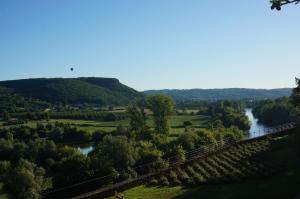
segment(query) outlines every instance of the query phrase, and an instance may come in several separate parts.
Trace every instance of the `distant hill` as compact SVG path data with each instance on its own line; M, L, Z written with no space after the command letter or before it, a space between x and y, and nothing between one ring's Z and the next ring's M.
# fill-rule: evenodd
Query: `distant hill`
M0 118L2 115L3 111L7 111L11 113L19 111L27 110L31 111L32 110L43 110L51 106L50 105L50 104L46 102L41 101L37 99L28 98L18 95L11 90L7 88L3 87L0 87Z
M41 100L52 103L82 104L88 103L97 105L101 106L110 105L124 105L136 97L142 96L142 94L135 90L120 83L118 79L110 78L103 78L90 77L86 78L49 78L27 79L18 80L0 81L0 86L8 89L18 95L28 98L32 98Z
M170 96L175 100L233 100L250 99L257 100L268 99L272 99L279 98L285 96L290 96L292 89L288 88L272 89L256 89L234 88L229 88L227 89L191 89L183 90L175 89L157 90L153 90L143 91L146 95L159 93L163 93Z

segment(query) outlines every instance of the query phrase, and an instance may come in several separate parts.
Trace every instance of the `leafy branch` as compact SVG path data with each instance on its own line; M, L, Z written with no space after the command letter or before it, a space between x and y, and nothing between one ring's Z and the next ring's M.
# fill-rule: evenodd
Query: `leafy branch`
M274 9L275 9L279 11L280 11L282 6L284 5L293 3L296 4L300 3L300 0L272 0L270 1L272 5L271 6L272 11Z

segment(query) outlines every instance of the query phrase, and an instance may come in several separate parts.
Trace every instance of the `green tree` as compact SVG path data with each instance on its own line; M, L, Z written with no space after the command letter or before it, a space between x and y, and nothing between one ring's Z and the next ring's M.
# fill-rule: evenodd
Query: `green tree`
M212 150L216 145L217 147L217 142L215 138L211 132L204 130L200 130L202 131L198 131L197 133L199 137L199 144L203 146L209 146Z
M0 161L0 176L2 176L6 174L9 170L11 165L10 161Z
M200 140L200 138L197 133L193 132L191 132L182 134L177 138L176 143L176 144L181 146L184 148L182 149L188 150L192 150L198 147L198 144Z
M273 126L296 121L297 116L297 112L295 106L290 102L290 98L281 98L283 99L278 99L274 101L266 100L268 101L263 101L256 105L253 110L255 117L259 119L259 122L261 122L270 126ZM296 97L297 94L295 92L294 96Z
M118 171L121 171L130 167L134 165L136 161L136 157L137 155L135 150L131 142L129 142L127 137L123 136L114 136L108 135L103 138L103 141L98 144L95 149L91 154L91 157L94 169L98 171L95 172L109 172L110 168L114 168Z
M297 125L296 132L297 130L296 137L298 150L299 156L300 154L300 117L299 113L300 105L300 79L296 78L296 86L293 90L292 96L291 96L293 104L298 108L298 112Z
M167 134L169 130L168 119L170 115L172 115L175 111L175 106L173 100L169 97L165 95L161 94L154 94L156 95L151 95L147 97L147 105L149 109L153 112L153 116L155 125L155 130L159 133L163 134Z
M46 112L45 114L45 118L48 122L50 118L50 116L49 112Z
M143 149L142 149L140 153L141 159L140 158L141 163L146 163L150 166L146 169L148 173L149 172L153 172L158 170L156 169L164 169L168 167L169 165L167 161L163 159L163 155L164 155L163 151L157 149L145 148Z
M85 179L89 176L88 169L89 164L88 159L86 156L80 153L75 153L75 154L64 158L59 162L57 163L55 167L55 171L57 174L54 181L56 185L63 185L73 183Z
M10 117L10 114L6 111L3 112L3 116L2 116L4 121L9 121Z
M12 198L19 199L40 199L41 197L41 192L46 189L51 188L51 182L49 179L45 178L45 170L42 168L37 166L33 163L23 159L21 159L18 164L16 168L12 169L10 173L8 175L6 184L6 188L12 197Z
M186 160L185 151L181 145L179 145L175 147L175 155L177 159L177 161L181 162L185 162Z
M130 121L130 129L138 133L143 133L146 128L146 115L143 101L136 101L132 103L127 107L127 114L129 115Z
M296 78L296 85L297 85L293 90L292 97L292 101L293 103L296 107L300 107L300 79L298 78Z
M183 124L184 127L192 126L193 125L191 121L184 121Z

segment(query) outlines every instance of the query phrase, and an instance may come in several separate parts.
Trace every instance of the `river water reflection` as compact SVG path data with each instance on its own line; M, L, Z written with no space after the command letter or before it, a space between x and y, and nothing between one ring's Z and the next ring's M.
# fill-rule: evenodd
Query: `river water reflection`
M251 138L253 138L261 136L267 134L267 129L268 127L262 124L258 123L258 119L254 117L254 115L252 113L252 109L248 108L245 111L246 116L248 117L251 123L251 127L249 131L248 137Z
M80 152L85 155L88 155L89 152L90 154L91 150L92 152L94 148L94 144L92 143L88 143L83 145L78 145L77 147Z

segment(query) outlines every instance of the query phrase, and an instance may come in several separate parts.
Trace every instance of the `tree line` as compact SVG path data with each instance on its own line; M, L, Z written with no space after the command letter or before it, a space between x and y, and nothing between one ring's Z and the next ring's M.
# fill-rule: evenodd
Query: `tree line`
M234 126L238 127L241 131L246 131L250 129L250 123L246 115L245 114L245 108L246 106L244 102L240 101L218 101L209 105L208 107L203 113L209 116L210 116L211 120L210 124L212 128L217 127L221 127L223 126L227 128Z
M2 120L7 122L3 125L8 125L23 124L27 123L29 121L36 121L54 119L63 119L84 120L96 120L106 122L112 121L125 120L129 118L125 112L116 112L94 111L76 111L54 112L32 112L14 113L10 113L6 111L5 110L2 114Z
M255 105L253 109L253 113L256 118L258 118L259 122L260 122L269 126L274 126L284 124L284 123L295 122L298 114L297 110L293 104L292 103L292 99L287 97L283 98L282 98L275 100L266 100L259 102Z

